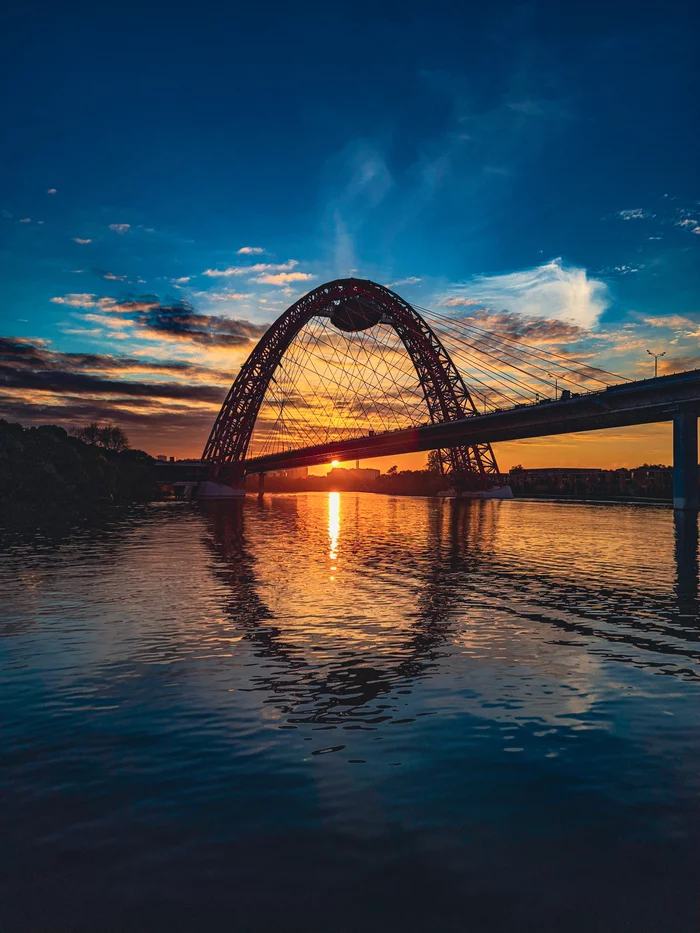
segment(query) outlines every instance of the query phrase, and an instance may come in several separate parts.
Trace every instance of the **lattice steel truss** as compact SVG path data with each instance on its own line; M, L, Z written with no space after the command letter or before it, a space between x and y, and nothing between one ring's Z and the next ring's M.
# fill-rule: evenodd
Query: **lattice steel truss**
M226 482L241 481L245 473L245 458L257 417L270 383L287 350L304 326L315 316L329 317L341 330L360 330L381 322L392 326L410 357L432 422L437 423L462 419L477 413L472 397L449 354L433 330L415 309L394 292L371 281L351 278L337 280L318 287L304 296L284 312L262 337L240 370L222 406L204 450L202 459L210 464L212 477ZM482 481L499 474L496 461L489 443L455 447L439 451L439 462L443 471Z

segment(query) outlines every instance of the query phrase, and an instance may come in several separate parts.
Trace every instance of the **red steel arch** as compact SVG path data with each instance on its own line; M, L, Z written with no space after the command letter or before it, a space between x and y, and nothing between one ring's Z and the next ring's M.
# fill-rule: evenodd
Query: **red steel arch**
M460 374L438 337L413 307L389 289L368 280L349 278L332 281L311 291L286 310L264 334L240 370L221 408L203 452L202 460L210 464L210 478L228 482L241 480L245 474L245 457L259 410L275 371L292 342L304 326L315 316L328 316L342 330L361 330L380 322L390 324L399 336L413 363L433 423L457 420L476 414L476 407ZM483 479L499 474L496 461L489 443L454 447L439 453L442 469Z

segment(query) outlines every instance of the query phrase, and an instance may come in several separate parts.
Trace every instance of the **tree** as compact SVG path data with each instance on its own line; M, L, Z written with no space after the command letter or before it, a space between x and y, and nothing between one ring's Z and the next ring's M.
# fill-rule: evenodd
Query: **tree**
M126 433L119 427L113 424L108 424L101 426L98 422L94 421L86 426L75 430L72 434L85 443L118 453L129 448L130 444Z
M119 427L112 424L108 424L101 429L98 444L108 450L118 452L128 449L130 445L126 433Z
M427 470L432 473L441 474L443 473L442 461L438 450L433 450L428 453L427 462Z
M524 471L523 467L520 463L516 465L512 466L510 470L511 473L519 473Z
M398 469L396 465L392 465L387 471L387 475L395 475L398 473Z
M99 423L94 421L84 427L79 428L72 432L74 436L88 444L94 445L98 445L99 443L101 429Z

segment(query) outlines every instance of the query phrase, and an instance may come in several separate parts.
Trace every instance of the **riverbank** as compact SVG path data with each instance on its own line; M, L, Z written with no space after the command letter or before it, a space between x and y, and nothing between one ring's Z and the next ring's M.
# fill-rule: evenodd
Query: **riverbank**
M153 459L143 451L128 449L116 453L71 436L62 428L48 425L35 428L26 428L0 419L0 522L11 527L38 527L64 522L103 506L148 501L155 496Z

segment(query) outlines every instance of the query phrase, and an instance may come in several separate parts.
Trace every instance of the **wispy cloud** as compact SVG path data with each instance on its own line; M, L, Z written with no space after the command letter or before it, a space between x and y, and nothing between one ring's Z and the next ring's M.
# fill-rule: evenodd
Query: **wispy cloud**
M353 145L337 155L329 164L329 172L340 177L339 184L334 183L329 195L326 211L329 236L333 250L333 265L337 275L347 275L357 264L355 253L355 242L373 211L381 205L394 185L394 180L385 158L379 151L366 145Z
M309 273L295 272L282 272L280 273L268 273L257 277L253 280L262 284L270 284L280 286L286 285L292 282L312 280L315 276Z
M115 232L120 234L124 234L130 229L131 225L127 223L115 223L113 224L109 224L109 229Z
M589 277L584 268L565 266L559 258L539 266L521 271L492 276L479 275L451 289L451 294L443 299L441 303L463 299L475 301L482 305L513 311L528 316L554 318L586 328L592 327L611 303L608 288L605 282Z
M224 277L250 275L266 272L284 272L292 270L299 264L298 260L291 259L284 263L278 264L258 263L251 266L242 267L240 266L232 266L225 269L207 269L202 274L208 277Z
M648 219L654 218L656 215L652 212L642 208L638 208L634 209L627 209L618 211L616 216L626 221Z
M84 238L76 237L74 238L73 239L75 243L82 245L86 245L92 243L92 239L90 238Z
M255 254L261 254L265 252L264 248L258 247L244 246L237 250L238 254L248 255Z
M57 296L50 299L51 303L71 306L74 307L94 307L97 302L97 295L88 293L73 293L63 296Z
M439 305L451 307L478 305L479 301L475 298L470 298L462 296L455 296L438 301Z
M55 195L57 193L57 189L55 188L51 188L47 190L47 194L51 195Z
M397 287L403 285L412 285L420 283L423 280L419 277L411 276L388 284L386 287L391 288Z
M220 302L235 301L243 301L252 297L252 293L246 293L224 290L222 291L199 291L193 293L193 297L210 301Z

